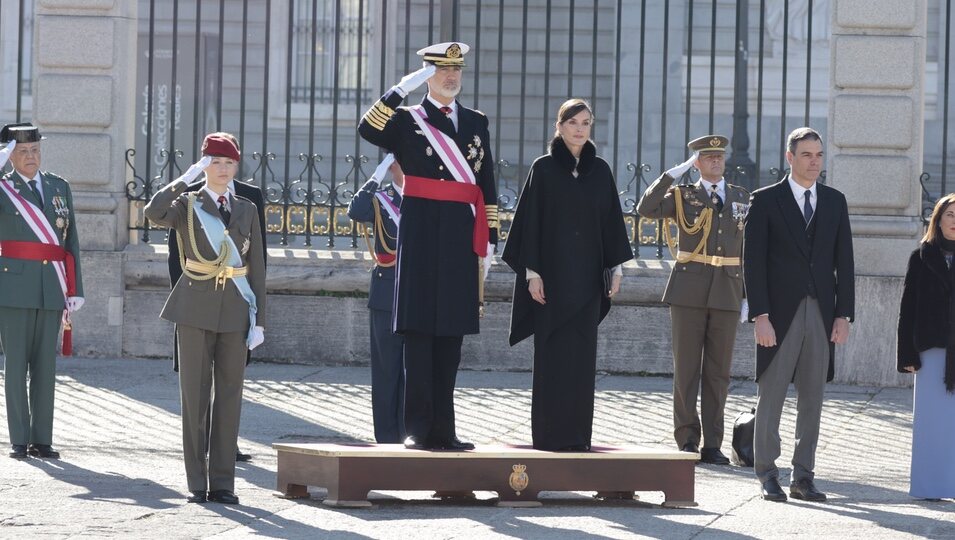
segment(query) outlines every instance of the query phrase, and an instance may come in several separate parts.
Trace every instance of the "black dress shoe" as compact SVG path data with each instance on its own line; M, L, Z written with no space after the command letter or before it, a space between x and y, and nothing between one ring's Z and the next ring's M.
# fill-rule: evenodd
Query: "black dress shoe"
M30 444L28 450L29 455L45 459L60 459L60 453L52 449L51 445L45 444Z
M790 495L792 498L814 502L823 502L827 500L827 496L823 493L817 490L812 480L805 478L793 482L790 486Z
M709 448L703 447L700 452L701 456L701 461L704 463L720 465L729 465L730 461L720 450L719 448Z
M27 445L19 444L11 445L11 450L8 454L10 458L19 459L24 459L28 457L27 450Z
M697 444L693 443L685 443L680 447L680 451L694 453L699 453L699 449Z
M585 444L580 444L578 445L570 445L560 448L556 451L563 452L589 452L592 446Z
M446 441L437 442L430 446L434 449L439 450L461 451L474 450L475 446L473 443L462 441L456 437Z
M252 460L252 456L251 455L246 453L242 453L241 451L237 450L235 460L238 462L248 462Z
M762 496L764 500L779 502L785 502L788 498L782 489L776 477L771 477L762 483L761 490Z
M429 445L419 438L414 436L409 436L405 438L403 443L406 449L425 450L430 448Z
M215 502L223 504L239 504L239 499L233 492L226 490L214 490L208 492L207 500L211 502Z
M197 490L195 491L191 491L191 495L187 499L187 503L205 503L207 500L206 492L202 490Z

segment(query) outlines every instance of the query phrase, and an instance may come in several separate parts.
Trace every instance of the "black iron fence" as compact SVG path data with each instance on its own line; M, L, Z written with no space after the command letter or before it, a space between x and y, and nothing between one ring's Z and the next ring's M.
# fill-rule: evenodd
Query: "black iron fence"
M355 127L365 109L404 74L419 66L414 50L438 40L461 40L471 45L461 102L483 110L491 120L504 235L527 168L547 148L558 104L570 96L589 98L596 112L595 143L614 169L633 244L647 255L664 256L660 222L640 219L633 210L640 195L659 173L686 157L685 141L714 131L731 137L727 180L752 188L776 181L785 171L783 142L789 130L807 124L827 135L829 7L817 14L812 0L520 0L139 0L139 122L135 147L124 151L129 173L130 230L143 243L161 239L141 214L146 200L198 158L198 144L205 133L222 130L236 134L243 148L240 176L266 191L269 242L291 246L357 247L357 231L344 214L348 201L374 167L381 151L359 139ZM950 8L947 4L930 8L944 23L944 49L927 51L944 70L935 119L926 123L926 154L938 139L940 159L927 159L922 182L927 203L946 190L948 117ZM16 119L20 116L30 60L27 46L18 48ZM0 0L0 20L23 13L24 0ZM24 31L17 38L32 42Z

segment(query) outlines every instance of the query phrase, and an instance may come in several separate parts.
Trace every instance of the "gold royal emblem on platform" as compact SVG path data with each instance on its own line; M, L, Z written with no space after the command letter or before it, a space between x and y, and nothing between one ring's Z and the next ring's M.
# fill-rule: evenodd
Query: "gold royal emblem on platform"
M521 492L526 489L529 483L529 478L526 472L527 466L522 464L516 464L512 466L512 471L509 477L509 486L514 490L516 495L520 496Z

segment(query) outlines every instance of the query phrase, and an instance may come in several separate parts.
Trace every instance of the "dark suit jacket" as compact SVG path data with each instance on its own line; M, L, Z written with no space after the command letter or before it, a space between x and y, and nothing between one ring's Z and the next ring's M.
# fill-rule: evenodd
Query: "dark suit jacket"
M854 269L852 240L846 200L840 192L823 184L817 184L817 204L814 216L816 231L813 246L808 243L804 218L789 186L787 176L781 182L753 192L745 227L744 250L744 276L751 318L767 312L775 331L778 344L782 342L800 303L809 293L810 283L814 284L821 313L828 336L835 317L854 318ZM760 376L773 359L777 347L757 347L756 378ZM828 380L832 380L834 373L834 344L830 343Z

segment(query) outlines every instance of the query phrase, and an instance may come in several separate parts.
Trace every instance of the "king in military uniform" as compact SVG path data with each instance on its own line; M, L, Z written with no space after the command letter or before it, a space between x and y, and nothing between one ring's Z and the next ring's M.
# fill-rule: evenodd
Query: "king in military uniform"
M12 458L22 459L28 456L57 459L60 455L52 446L57 338L62 320L64 325L63 355L70 355L70 314L78 310L84 303L80 264L80 252L71 191L67 180L41 170L40 132L31 123L5 125L0 132L0 141L8 143L0 153L0 169L10 160L14 170L0 179L0 339L5 355L5 398ZM27 381L28 372L30 381L28 392Z
M639 215L651 219L668 219L663 231L669 232L669 221L674 220L678 227L678 246L672 271L662 301L670 305L674 374L673 407L675 441L681 450L700 453L702 462L724 465L730 462L721 451L724 432L724 409L728 388L733 348L744 295L741 262L744 221L748 209L749 193L741 187L726 183L723 177L728 139L718 135L708 135L689 142L687 147L694 153L690 159L662 175L643 194L637 208ZM700 171L701 179L693 185L672 186L692 165ZM702 425L696 406L701 389Z
M376 443L401 443L404 438L403 397L404 391L403 338L393 333L391 321L394 302L395 271L398 229L400 218L401 195L399 191L403 185L403 174L391 153L378 166L375 172L355 195L348 207L348 216L360 224L371 255L376 264L372 271L368 301L369 317L373 420ZM390 170L393 184L385 189L380 184ZM373 232L368 234L369 225Z
M364 139L393 153L405 174L405 181L398 238L395 306L393 314L393 330L404 336L406 447L420 449L473 449L473 444L459 440L455 434L453 396L456 374L460 362L463 335L479 333L479 282L486 272L480 261L488 262L497 241L497 205L487 117L479 112L465 107L455 99L461 88L461 74L468 45L453 42L433 45L418 51L425 67L406 76L378 100L364 115L357 130ZM428 93L419 105L398 107L411 91L427 81Z

